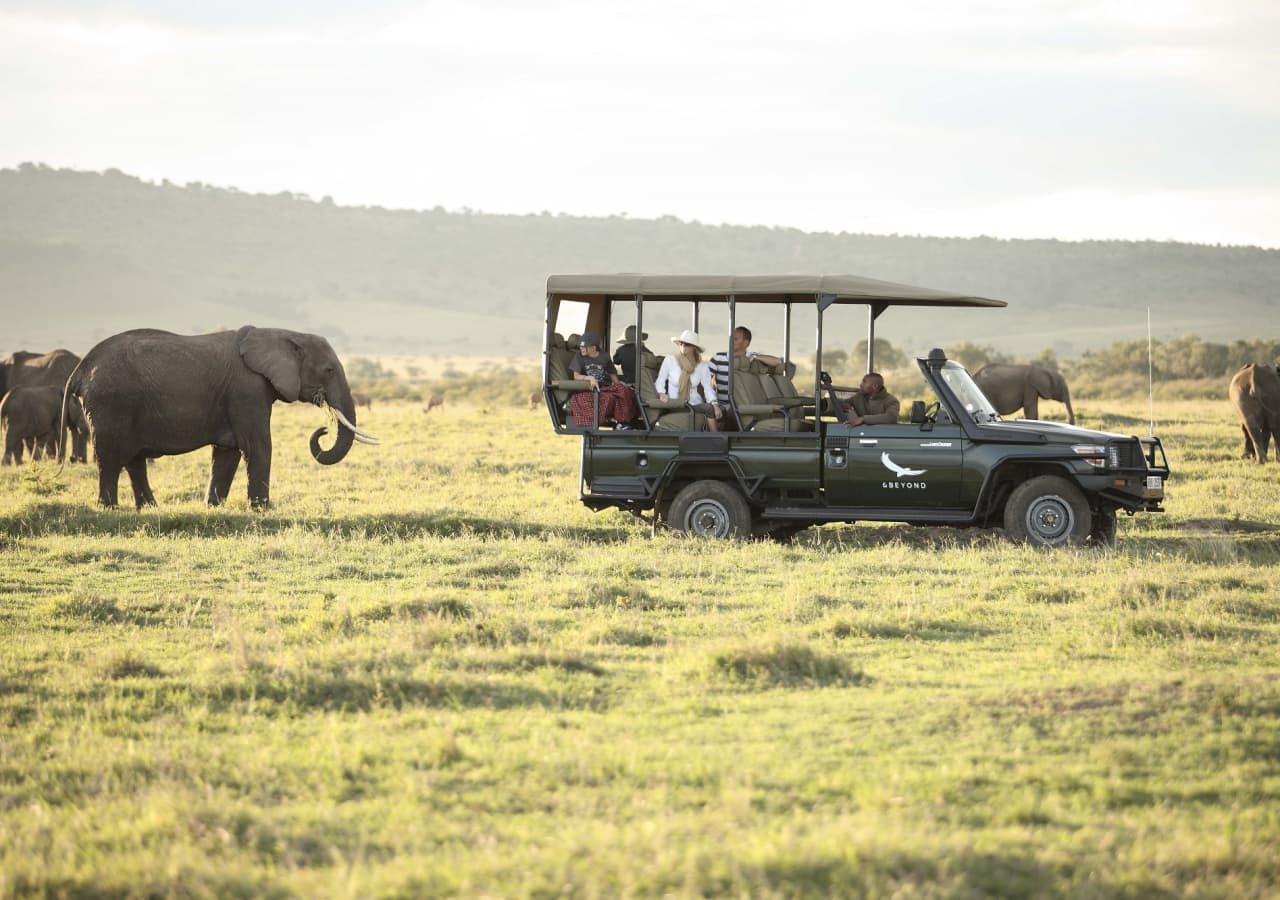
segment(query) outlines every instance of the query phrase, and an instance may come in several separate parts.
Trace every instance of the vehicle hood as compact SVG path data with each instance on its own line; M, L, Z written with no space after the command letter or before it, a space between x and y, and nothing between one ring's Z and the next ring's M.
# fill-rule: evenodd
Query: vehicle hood
M1068 444L1083 443L1104 443L1109 440L1134 437L1126 434L1089 429L1054 421L1018 419L999 422L985 423L978 426L979 431L984 439L1018 442L1047 442Z

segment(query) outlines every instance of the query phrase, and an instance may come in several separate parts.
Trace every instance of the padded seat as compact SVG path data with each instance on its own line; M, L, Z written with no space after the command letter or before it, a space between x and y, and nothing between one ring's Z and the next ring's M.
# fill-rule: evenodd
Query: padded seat
M806 431L812 426L804 421L803 415L808 399L800 396L781 366L768 366L758 360L752 360L742 355L733 360L733 402L742 429L753 431Z
M706 429L706 416L678 399L660 400L654 384L663 359L646 349L642 351L637 372L638 381L637 390L640 402L651 429L657 431L698 431Z

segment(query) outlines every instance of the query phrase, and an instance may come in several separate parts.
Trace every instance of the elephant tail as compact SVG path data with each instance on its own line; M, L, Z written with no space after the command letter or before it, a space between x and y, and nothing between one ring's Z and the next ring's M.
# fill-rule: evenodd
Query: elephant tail
M66 448L65 444L68 431L68 406L69 398L78 396L80 384L79 377L83 361L80 362L69 376L62 395L59 424L57 432L57 456L59 464L54 477L59 479L66 464Z
M1070 397L1069 388L1065 379L1060 374L1060 378L1062 389L1062 399L1067 411L1070 425L1075 425L1075 417Z

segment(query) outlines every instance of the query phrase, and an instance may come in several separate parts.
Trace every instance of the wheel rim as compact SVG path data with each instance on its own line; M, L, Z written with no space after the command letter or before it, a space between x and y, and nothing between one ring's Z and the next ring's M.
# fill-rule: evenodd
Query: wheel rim
M729 536L731 524L729 512L723 504L711 498L703 498L694 502L688 511L685 518L686 532L697 536L721 538Z
M1041 542L1055 543L1060 541L1073 532L1075 525L1075 516L1070 504L1057 495L1048 495L1037 498L1029 507L1026 517L1028 532L1032 537Z

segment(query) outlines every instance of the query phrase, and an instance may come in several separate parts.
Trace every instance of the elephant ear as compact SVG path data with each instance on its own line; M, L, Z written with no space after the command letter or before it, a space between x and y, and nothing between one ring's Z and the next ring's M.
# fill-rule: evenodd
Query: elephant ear
M280 329L245 326L237 332L237 343L240 354L247 367L268 379L279 397L286 402L293 402L300 399L301 387L301 368L302 348L290 332Z

